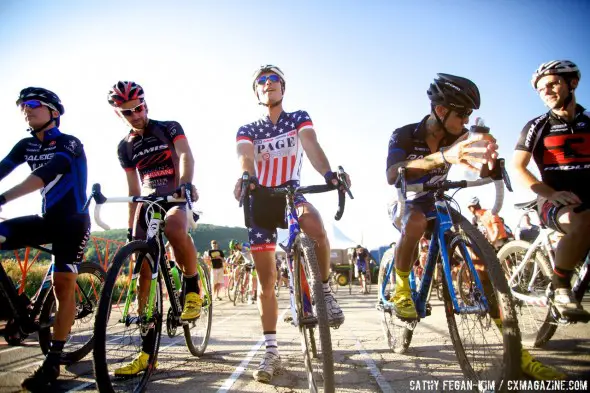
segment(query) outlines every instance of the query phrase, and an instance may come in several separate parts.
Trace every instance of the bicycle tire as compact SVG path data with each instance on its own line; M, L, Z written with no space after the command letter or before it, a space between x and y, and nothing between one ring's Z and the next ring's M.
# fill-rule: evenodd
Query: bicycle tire
M315 242L302 233L299 238L300 242L296 248L294 275L296 280L295 291L296 298L299 303L298 307L301 307L302 291L300 277L302 268L309 285L311 299L317 320L317 329L319 336L320 347L318 348L316 341L310 342L313 337L310 333L308 327L300 322L299 327L300 333L303 337L302 344L305 365L307 372L310 391L317 391L317 382L314 376L314 366L311 359L316 353L321 366L324 393L331 393L335 392L334 381L334 364L330 329L324 295L322 282L315 250Z
M230 273L230 276L228 281L227 296L229 300L233 303L235 298L235 281L233 276L234 275Z
M370 295L371 293L372 280L370 272L370 270L367 275L369 277L366 277L365 282L366 294Z
M83 331L90 334L82 336L82 340L73 340L73 337L81 333L77 332L72 335L71 329L60 359L60 364L69 365L79 361L87 355L92 350L94 341L93 326L93 317L97 309L99 297L106 278L106 273L100 265L92 262L83 262L78 267L78 275L76 285L76 315L73 326L79 321L84 324ZM43 354L47 355L52 337L52 328L56 303L54 292L51 290L47 295L43 303L39 319L40 326L43 327L38 331L39 343ZM80 276L83 274L88 274L93 277L84 278Z
M121 380L115 378L111 379L108 367L114 365L107 360L107 332L112 310L112 304L113 296L120 270L129 257L138 251L140 258L135 259L142 263L144 258L150 258L152 262L156 260L150 251L149 245L144 241L132 241L124 246L116 253L111 266L108 271L99 302L98 311L96 316L94 333L95 341L93 356L94 369L97 387L100 392L113 392L122 387L113 386L113 382L117 385L121 383L130 382L132 378ZM149 364L146 370L140 376L132 391L137 392L143 392L155 368L161 336L163 316L163 292L161 274L156 281L157 286L156 293L154 319L153 323L154 335L154 352L149 358ZM126 351L128 356L135 355L134 351ZM129 390L125 385L124 391Z
M203 355L207 347L211 331L213 312L213 302L210 277L206 266L201 263L201 270L199 273L204 275L200 278L202 285L202 289L200 289L206 293L201 293L203 300L200 317L196 321L191 321L183 325L187 347L193 356L199 357ZM204 329L200 330L197 329L197 322L201 321L205 323ZM193 338L198 338L196 346ZM200 331L203 331L202 337L198 335ZM194 336L193 332L197 333L197 336Z
M242 290L242 281L244 273L243 271L240 271L237 276L237 279L235 280L234 289L233 303L235 307L237 305L238 297L241 294Z
M541 311L536 317L534 309L538 308L515 297L515 303L522 339L524 343L531 344L536 347L540 347L547 343L554 335L558 326L555 320L550 306L544 306L545 312ZM525 255L531 244L525 241L519 240L514 240L504 245L498 252L498 258L504 269L508 280L512 272L506 262L509 260L514 263L520 264L521 260L517 262L511 260ZM534 261L545 279L540 278L536 280L536 285L539 285L538 292L544 295L547 288L551 283L553 273L550 262L542 252L535 252L532 257L528 262ZM526 289L519 285L511 288L512 291L518 293L526 291L530 297L528 285L532 277L530 276L531 270L524 267L522 271L524 276L519 277L519 281L526 285Z
M463 328L463 322L471 317L480 318L474 314L462 314L456 313L451 299L450 289L447 285L447 280L443 277L442 283L444 290L444 307L450 335L460 366L466 379L474 381L481 380L494 381L504 392L507 388L506 384L500 385L500 380L516 380L520 378L521 372L521 339L512 296L507 284L506 278L497 258L494 250L479 231L470 224L464 217L455 215L455 219L461 229L448 235L447 248L451 264L454 253L453 248L467 241L472 251L479 255L485 265L493 293L486 293L491 308L493 301L497 302L499 315L501 319L502 328L497 330L489 313L476 321L483 328L485 323L492 335L499 331L498 340L496 347L502 356L498 356L497 364L487 369L494 373L499 371L499 375L489 376L482 376L485 370L475 371L474 366L483 366L485 362L491 362L494 357L490 355L482 355L481 359L476 359L473 364L470 360L476 348L489 349L493 347L488 341L490 334L484 338L485 345L474 342L464 346L455 317L462 319L460 324ZM468 332L473 331L473 327L463 330ZM469 354L465 353L467 348Z

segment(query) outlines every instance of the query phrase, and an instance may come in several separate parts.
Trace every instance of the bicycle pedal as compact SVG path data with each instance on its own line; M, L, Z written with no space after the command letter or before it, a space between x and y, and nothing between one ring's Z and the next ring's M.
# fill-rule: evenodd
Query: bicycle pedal
M432 311L432 306L428 303L427 302L425 309L425 316L430 316Z

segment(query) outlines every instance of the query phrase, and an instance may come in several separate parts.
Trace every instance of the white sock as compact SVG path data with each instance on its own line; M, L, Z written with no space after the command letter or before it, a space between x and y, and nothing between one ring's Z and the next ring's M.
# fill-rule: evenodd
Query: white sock
M264 333L265 340L266 352L270 352L276 355L279 355L276 336L276 332L272 332L274 333Z

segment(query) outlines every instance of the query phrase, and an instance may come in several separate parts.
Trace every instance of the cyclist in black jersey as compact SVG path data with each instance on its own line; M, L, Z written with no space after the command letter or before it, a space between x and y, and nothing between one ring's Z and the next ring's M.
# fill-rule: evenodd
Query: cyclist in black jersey
M116 113L131 130L118 145L118 159L127 176L129 195L148 195L153 193L164 195L176 192L177 196L184 196L186 188L190 190L193 201L198 200L198 194L192 183L194 168L194 158L183 130L179 123L172 121L156 121L148 118L148 108L144 98L144 91L141 86L131 81L118 81L108 93L108 103L114 107ZM176 260L183 272L186 292L184 309L181 315L181 320L193 320L199 317L202 303L199 292L196 262L197 258L196 250L192 239L188 234L187 204L163 204L166 211L164 233L172 246ZM148 343L154 343L153 339L146 339L144 343L141 353L129 364L114 371L117 376L135 375L147 368L149 356L153 350ZM138 208L137 204L130 203L128 216L129 232L133 234L133 238L146 238L145 207ZM150 284L151 274L148 264L143 264L140 277L139 303L146 302ZM151 329L148 334L154 334Z
M578 86L581 75L579 69L573 62L566 60L555 60L543 64L533 73L532 84L550 111L528 122L523 129L515 149L513 161L514 169L526 187L538 195L538 209L543 224L564 234L556 249L554 274L551 282L555 290L554 305L563 316L573 320L586 317L588 313L574 297L571 290L571 278L576 264L583 259L590 248L590 210L576 211L576 207L583 203L590 203L590 126L590 113L576 102L575 90ZM537 179L527 168L532 157L541 173L541 180Z
M398 167L407 167L408 184L436 182L445 178L451 164L462 164L473 169L473 164L493 161L497 156L497 145L491 139L486 147L469 147L473 140L467 140L467 131L464 127L474 109L480 109L480 97L478 87L468 79L447 74L438 74L438 78L430 86L427 93L431 101L431 112L418 123L411 124L398 129L393 132L390 139L386 173L388 183L393 185L397 178ZM412 264L417 258L416 251L418 242L427 229L427 220L434 210L434 198L432 192L424 192L408 198L406 211L403 218L397 214L397 206L393 208L393 224L402 234L397 246L395 255L396 277L396 290L392 300L397 317L407 319L417 319L415 306L411 297L408 277ZM480 138L494 138L489 135L484 136Z
M34 215L11 219L0 223L1 249L9 250L52 243L55 262L52 278L54 291L57 300L57 309L49 351L42 365L22 383L23 388L30 390L42 390L59 377L61 354L75 317L76 306L74 296L77 274L77 265L82 262L83 252L90 233L90 219L86 210L82 210L86 199L87 171L86 158L81 140L59 131L60 116L64 114L64 108L57 94L43 88L29 87L22 90L16 102L29 125L30 137L20 140L0 163L0 181L18 166L26 162L33 171L24 181L0 195L0 207L8 202L40 189L43 197L42 216Z

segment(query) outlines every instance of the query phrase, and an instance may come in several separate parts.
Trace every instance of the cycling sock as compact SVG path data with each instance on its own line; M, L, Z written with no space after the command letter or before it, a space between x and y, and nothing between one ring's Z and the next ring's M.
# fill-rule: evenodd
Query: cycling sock
M44 363L44 365L50 365L52 366L59 365L64 345L65 345L65 341L51 340L49 348L49 351L46 356Z
M142 336L142 352L151 355L153 352L155 344L155 330L154 328L150 328L145 336Z
M185 283L185 293L189 293L193 292L198 294L200 293L198 285L198 273L195 273L193 276L189 277L183 274Z
M324 294L326 294L331 293L331 289L329 285L329 280L325 282L322 282Z
M276 336L276 331L265 331L267 332L263 332L265 338L266 352L268 352L272 353L276 355L279 355Z
M555 266L553 271L554 271L552 278L553 289L557 289L564 288L571 289L571 279L573 274L573 270L568 270Z
M401 271L400 269L396 268L395 267L396 281L396 292L410 292L411 288L410 290L409 279L410 271Z

